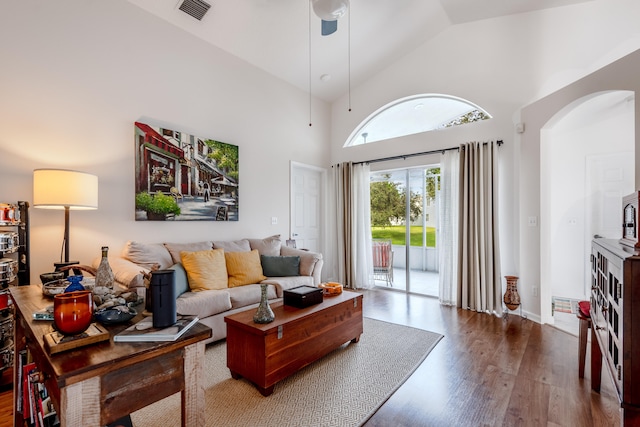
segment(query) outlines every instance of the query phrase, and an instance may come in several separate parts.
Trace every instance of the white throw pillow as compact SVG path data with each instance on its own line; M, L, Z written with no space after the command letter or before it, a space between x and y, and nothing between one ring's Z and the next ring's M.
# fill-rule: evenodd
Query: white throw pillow
M166 269L172 266L174 263L168 250L161 244L146 244L133 241L128 241L122 251L122 257L136 264L151 270L155 264L159 265L159 269Z
M281 239L279 234L262 239L248 239L250 246L252 250L258 250L260 255L269 256L280 256L280 252L282 244Z

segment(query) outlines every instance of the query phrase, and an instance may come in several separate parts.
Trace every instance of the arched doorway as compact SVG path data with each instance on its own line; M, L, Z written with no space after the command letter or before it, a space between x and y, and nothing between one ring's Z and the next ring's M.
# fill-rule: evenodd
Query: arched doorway
M606 91L592 94L579 99L563 108L547 122L540 132L540 145L541 287L540 291L542 321L572 332L577 332L577 323L571 309L577 300L588 299L588 278L590 243L594 233L611 238L619 238L619 217L621 197L634 191L634 128L635 114L634 91Z

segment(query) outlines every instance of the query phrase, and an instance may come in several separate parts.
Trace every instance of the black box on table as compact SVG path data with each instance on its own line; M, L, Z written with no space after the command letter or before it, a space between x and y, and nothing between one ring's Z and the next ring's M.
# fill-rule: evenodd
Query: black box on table
M288 290L284 290L283 295L283 301L284 305L293 306L293 307L302 308L323 302L323 294L322 289L310 286L300 286Z

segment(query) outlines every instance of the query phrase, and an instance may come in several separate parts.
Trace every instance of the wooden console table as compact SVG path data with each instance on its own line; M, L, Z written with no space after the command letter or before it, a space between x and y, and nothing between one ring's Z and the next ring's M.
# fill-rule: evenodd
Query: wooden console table
M224 317L227 327L227 365L234 379L246 378L253 383L264 396L271 395L275 384L280 381L347 342L358 342L363 331L362 294L343 290L341 295L325 297L322 303L303 308L285 306L281 301L271 305L275 315L275 321L267 324L257 324L253 322L255 308Z
M15 352L14 363L18 362L18 352L27 348L39 369L44 375L44 382L60 418L62 427L87 426L104 426L152 403L178 392L182 393L182 426L204 426L204 390L201 382L205 347L204 341L212 335L211 329L199 323L190 328L179 340L172 342L114 343L113 336L128 326L128 324L107 327L111 335L111 340L52 355L45 350L43 335L51 331L51 322L32 320L32 313L52 304L52 300L43 296L40 285L11 288L16 320L14 331ZM14 426L24 426L23 416L16 410L17 398L18 371L14 368Z

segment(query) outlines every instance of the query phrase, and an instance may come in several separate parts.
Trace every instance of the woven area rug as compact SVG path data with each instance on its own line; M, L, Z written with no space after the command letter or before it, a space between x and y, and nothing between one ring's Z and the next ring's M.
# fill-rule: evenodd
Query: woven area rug
M359 342L346 344L288 378L276 384L272 395L264 398L253 385L244 379L233 380L226 366L226 346L223 341L206 347L204 377L207 426L262 426L266 427L337 426L358 426L367 420L416 369L443 336L427 331L371 319L364 317L364 332ZM131 414L134 427L180 426L180 395L176 394Z

